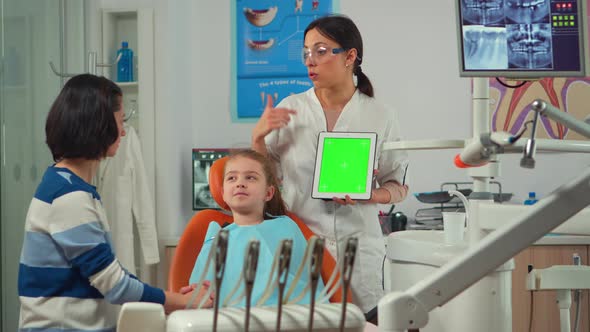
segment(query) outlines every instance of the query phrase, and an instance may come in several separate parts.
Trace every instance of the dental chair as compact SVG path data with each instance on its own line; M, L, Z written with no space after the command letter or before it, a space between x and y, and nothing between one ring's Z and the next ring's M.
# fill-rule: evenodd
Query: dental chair
M222 227L227 224L233 222L228 205L223 201L222 192L224 169L228 157L223 157L212 164L209 175L209 184L212 197L224 211L208 209L196 212L189 222L179 240L170 268L168 278L168 287L169 291L179 292L180 288L189 284L189 279L198 255L202 247L207 230L210 222L216 222ZM325 249L321 273L322 279L326 284L336 266L336 262L329 252ZM296 222L305 238L308 239L315 234L306 226L302 220L292 213L288 211L287 215ZM342 290L339 288L330 299L330 302L342 302ZM347 302L352 302L351 293L349 290L347 297ZM334 287L340 287L337 283Z

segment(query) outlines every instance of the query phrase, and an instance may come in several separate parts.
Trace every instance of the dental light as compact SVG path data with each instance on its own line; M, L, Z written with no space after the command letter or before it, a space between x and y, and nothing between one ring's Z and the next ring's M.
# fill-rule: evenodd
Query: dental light
M513 144L518 138L507 133L503 132L494 132L492 133L487 133L481 134L479 138L466 145L462 152L455 157L454 162L457 167L462 168L481 166L488 163L493 155L504 152L504 147Z

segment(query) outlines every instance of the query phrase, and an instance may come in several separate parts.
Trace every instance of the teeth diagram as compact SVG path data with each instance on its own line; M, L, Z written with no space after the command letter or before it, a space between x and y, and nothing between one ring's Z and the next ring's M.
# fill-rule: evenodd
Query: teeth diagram
M253 25L258 27L262 27L267 25L271 23L274 19L278 11L278 7L274 6L266 9L258 9L244 8L244 14L247 20Z
M267 40L254 40L248 39L247 42L248 47L249 47L254 50L263 50L271 48L274 44L274 38L271 38Z
M236 85L232 84L232 93L236 96L234 109L237 113L237 119L243 118L247 119L260 117L264 110L269 99L275 104L287 96L305 91L313 87L313 82L309 78L305 65L301 60L301 54L304 42L304 30L314 20L334 12L333 0L236 0L231 2L233 8L231 18L235 23L235 34L232 34L232 48L235 52L235 77Z

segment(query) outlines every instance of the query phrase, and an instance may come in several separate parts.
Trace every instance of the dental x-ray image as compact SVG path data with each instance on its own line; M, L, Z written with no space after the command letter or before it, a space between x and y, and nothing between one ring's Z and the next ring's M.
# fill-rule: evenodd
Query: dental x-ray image
M193 210L210 209L220 209L211 194L209 186L209 171L214 161L229 154L229 150L225 149L193 149L193 155L192 159L193 167Z
M505 6L506 23L510 24L514 23L519 24L548 23L550 22L550 7L549 0L505 0L504 8Z
M466 69L471 70L488 70L507 69L508 67L506 28L488 28L480 26L464 26L463 39L464 46L463 50L464 54L464 64Z
M461 0L461 9L463 25L503 26L506 24L519 24L550 23L550 7L549 0Z
M508 58L509 68L528 69L548 69L553 68L553 58L551 34L551 28L550 24L518 24L516 25L508 25L506 30L507 32Z
M461 10L463 22L464 25L474 25L497 26L503 26L505 21L504 0L461 0Z

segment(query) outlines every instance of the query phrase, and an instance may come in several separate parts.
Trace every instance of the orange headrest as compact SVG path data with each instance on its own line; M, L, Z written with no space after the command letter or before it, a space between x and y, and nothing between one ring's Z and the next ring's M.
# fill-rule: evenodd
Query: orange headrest
M210 192L212 196L218 205L223 209L229 211L230 209L226 202L223 199L222 191L223 185L224 171L225 165L229 157L225 156L213 162L210 169L209 178L209 186Z

